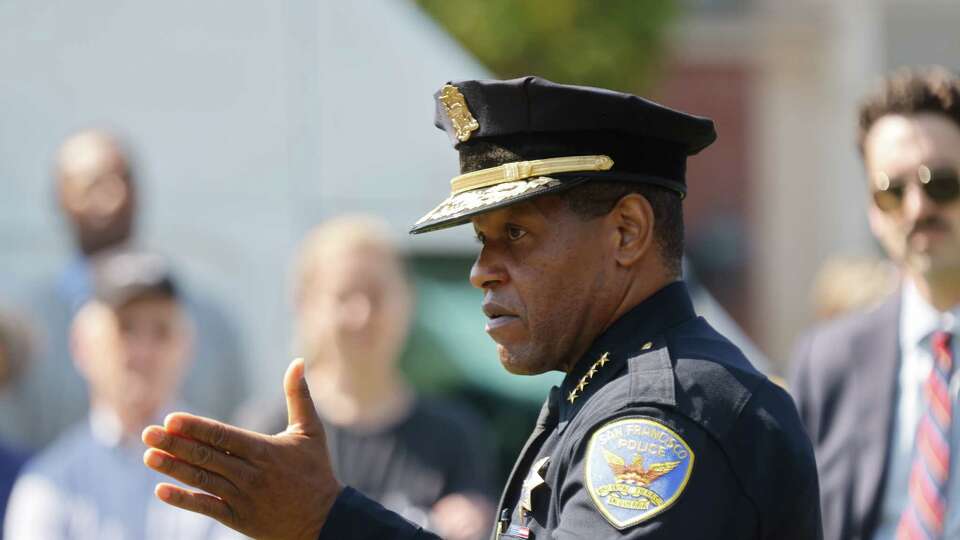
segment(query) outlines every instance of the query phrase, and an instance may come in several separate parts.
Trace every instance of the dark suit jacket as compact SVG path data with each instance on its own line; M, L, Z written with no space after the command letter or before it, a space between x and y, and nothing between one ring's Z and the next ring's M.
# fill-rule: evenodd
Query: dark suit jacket
M898 366L900 362L899 331L900 295L899 291L871 311L855 314L815 329L801 338L795 350L791 388L815 450L820 481L821 506L825 540L864 540L872 538L878 525L889 462L893 422L897 397Z

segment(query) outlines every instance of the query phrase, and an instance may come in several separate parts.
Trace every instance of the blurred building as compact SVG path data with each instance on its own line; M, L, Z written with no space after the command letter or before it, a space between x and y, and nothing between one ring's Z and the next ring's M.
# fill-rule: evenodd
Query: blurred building
M686 12L673 32L670 57L665 63L657 96L662 102L713 117L718 121L719 142L691 161L688 178L691 189L686 205L688 221L688 251L703 281L782 369L791 342L814 315L810 292L816 271L831 254L874 255L878 253L866 224L866 185L854 142L856 104L885 71L906 64L940 64L959 68L960 38L952 29L960 18L960 2L941 0L684 0Z

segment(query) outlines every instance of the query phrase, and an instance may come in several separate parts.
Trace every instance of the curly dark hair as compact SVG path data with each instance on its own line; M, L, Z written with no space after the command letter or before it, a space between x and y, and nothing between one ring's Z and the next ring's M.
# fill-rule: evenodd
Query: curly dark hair
M882 81L878 89L864 99L860 105L857 141L858 149L863 157L865 139L867 134L876 121L887 114L910 114L928 112L943 114L960 127L960 78L952 71L941 66L925 66L927 67L903 68L895 71Z
M636 193L642 195L650 203L654 216L654 239L667 270L676 277L681 276L682 259L684 248L684 228L681 197L674 191L656 185L611 181L588 181L560 193L560 197L564 200L571 211L582 219L592 219L608 214L620 199L629 194Z

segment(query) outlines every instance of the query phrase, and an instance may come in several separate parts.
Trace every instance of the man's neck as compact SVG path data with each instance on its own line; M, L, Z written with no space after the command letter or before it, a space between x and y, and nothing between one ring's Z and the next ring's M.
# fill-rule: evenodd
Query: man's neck
M949 310L960 303L960 272L943 272L935 275L908 274L908 279L912 280L921 296L938 311L944 312Z
M603 318L604 324L598 327L597 331L589 341L584 340L580 347L574 351L572 356L564 363L561 371L568 373L574 369L577 363L593 343L597 339L626 314L666 286L680 279L680 276L669 276L663 275L655 278L641 279L633 279L625 289L615 305L615 309L610 311L610 316Z
M78 237L76 247L81 258L86 259L90 259L102 254L112 251L122 249L129 245L131 236L129 233L120 237L109 240L95 239L97 240L85 240L81 237Z
M625 315L627 313L665 287L681 278L678 276L658 276L658 279L640 280L635 280L628 289L616 311L613 318L609 322L608 327Z
M317 409L326 420L336 425L373 430L398 422L408 414L413 402L413 392L400 373L395 370L373 373L341 368L326 369L318 366L311 370L308 379Z
M151 414L136 414L128 408L123 411L118 410L107 403L94 398L91 402L91 426L95 433L95 437L107 446L114 446L127 441L138 441L142 430L152 421Z

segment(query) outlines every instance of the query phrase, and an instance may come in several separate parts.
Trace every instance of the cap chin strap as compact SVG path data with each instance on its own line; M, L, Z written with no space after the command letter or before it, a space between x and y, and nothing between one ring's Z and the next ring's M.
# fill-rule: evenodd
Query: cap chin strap
M451 195L456 195L464 192L509 182L560 173L604 171L611 169L614 163L611 157L604 155L560 157L509 163L460 175L451 180Z

